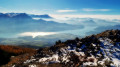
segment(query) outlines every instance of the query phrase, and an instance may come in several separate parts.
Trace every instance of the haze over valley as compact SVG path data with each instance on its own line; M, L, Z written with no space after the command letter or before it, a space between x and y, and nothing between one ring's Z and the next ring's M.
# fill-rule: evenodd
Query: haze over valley
M0 67L120 67L120 1L118 0L0 0Z
M73 39L77 37L81 37L81 38L86 36L99 33L108 29L120 29L119 20L120 19L111 19L113 20L97 18L92 18L82 17L84 18L76 17L64 17L60 18L52 16L46 15L38 15L23 13L0 13L0 24L1 22L0 28L1 26L0 30L1 34L0 35L1 40L0 43L3 44L19 45L24 44L24 45L45 46L45 45L49 46L55 44L55 41L61 40L64 41L68 39ZM51 38L47 37L50 36L51 36ZM38 17L37 18L37 19L34 18ZM64 35L65 37L62 36ZM37 42L36 40L37 37ZM68 36L69 35L71 36ZM20 38L22 39L19 39ZM52 40L54 41L51 41Z

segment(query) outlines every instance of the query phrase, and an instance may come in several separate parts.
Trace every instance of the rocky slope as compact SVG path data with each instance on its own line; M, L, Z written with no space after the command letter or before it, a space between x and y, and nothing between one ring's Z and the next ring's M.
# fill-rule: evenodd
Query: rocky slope
M29 59L20 64L22 65L17 64L13 64L13 67L25 66L28 67L59 67L119 67L120 65L120 30L108 30L96 35L94 35L88 36L84 38L81 39L77 38L73 40L68 40L64 42L59 41L53 46L45 48L40 48L36 54Z

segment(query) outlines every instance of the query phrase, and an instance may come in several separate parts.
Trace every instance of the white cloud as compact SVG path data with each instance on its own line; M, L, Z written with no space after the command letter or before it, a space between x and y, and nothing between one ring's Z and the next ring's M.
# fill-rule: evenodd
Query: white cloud
M63 18L62 19L67 17L72 18L94 18L107 19L112 19L110 20L115 19L120 19L120 15L63 15L55 14L51 14L49 15L57 19Z
M64 12L76 12L78 10L58 10L56 11L61 13Z
M109 9L96 9L86 8L81 9L84 11L112 11Z
M58 34L55 32L26 32L18 34L20 36L32 36L34 38L37 36L44 36L49 35Z

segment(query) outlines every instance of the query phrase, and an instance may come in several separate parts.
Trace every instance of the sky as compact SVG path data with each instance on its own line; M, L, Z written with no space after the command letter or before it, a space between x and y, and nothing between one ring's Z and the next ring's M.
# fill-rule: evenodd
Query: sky
M0 0L0 12L6 13L7 12L15 12L19 13L23 12L31 14L44 14L59 15L112 15L110 16L115 15L120 15L120 0Z
M57 19L53 19L53 20L57 20L60 21L62 20L60 19L65 20L67 19L66 18L70 17L74 18L72 17L82 18L86 17L93 18L112 19L112 20L115 19L120 19L120 0L0 0L0 12L5 13L12 13L10 12L18 13L22 13L35 14L39 15L44 14L48 14L53 17ZM32 34L34 36L34 35L41 34L39 33L35 33L37 34ZM27 34L29 34L31 34L31 33L32 32L27 32ZM87 27L86 31L90 30ZM85 31L84 28L82 32ZM26 33L24 33L25 35L26 35ZM63 19L64 17L65 19ZM53 34L52 32L51 34Z

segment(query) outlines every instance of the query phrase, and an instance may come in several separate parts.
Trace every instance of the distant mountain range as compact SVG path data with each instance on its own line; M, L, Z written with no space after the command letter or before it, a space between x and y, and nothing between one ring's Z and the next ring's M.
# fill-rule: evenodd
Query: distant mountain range
M119 24L119 20L115 19L117 20L110 20L106 19L94 18L68 18L64 21L62 21L70 24L79 25L83 25L87 26L85 25L90 26L103 26L114 25Z
M25 15L22 17L26 17L24 16L27 15L33 18L52 18L52 17L46 14L42 15L36 15L32 14L20 13L0 13L1 17L2 15L5 16L12 17L20 15L20 16L23 15Z
M0 19L7 19L5 18L12 19L31 19L31 17L25 13L0 13Z
M20 36L16 34L18 34L26 32L52 32L50 31L55 32L68 30L81 29L84 27L81 25L72 25L64 23L60 23L52 21L46 21L42 19L38 20L36 20L32 19L32 17L25 13L0 13L0 44L4 44L7 45L5 44L18 45L29 45L33 46L32 45L40 47L44 47L49 46L54 44L55 42L56 41L60 39L63 41L67 39L70 39L71 38L72 39L76 37L74 35L66 34L59 34L47 36L42 36L44 37L40 36L36 37L37 38L28 37L24 36L26 37L17 38L13 38L16 36L18 37ZM70 38L68 38L69 36Z
M73 25L64 23L60 23L52 21L46 21L42 19L38 20L36 20L32 19L32 17L25 13L7 13L3 14L5 13L0 13L0 33L14 33L12 32L17 33L29 31L32 32L38 31L37 32L43 31L41 32L48 32L52 31L53 32L57 31L72 30L77 29L81 29L84 27L81 25ZM41 15L41 17L45 17L45 16L47 17L48 15Z
M29 15L33 18L52 18L52 17L46 14L44 15Z
M95 28L95 30L94 31L86 32L87 35L97 34L103 31L113 29L114 30L119 29L120 31L120 24L116 25L112 25L106 26L102 26Z

